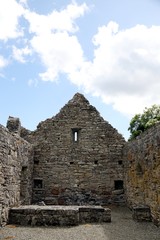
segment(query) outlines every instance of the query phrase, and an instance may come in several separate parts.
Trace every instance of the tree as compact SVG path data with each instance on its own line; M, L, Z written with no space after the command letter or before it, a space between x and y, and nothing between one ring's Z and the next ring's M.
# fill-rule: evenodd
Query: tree
M158 122L160 122L160 105L153 105L149 108L145 108L143 114L136 114L131 120L130 125L128 129L129 130L131 134L129 140L133 139L137 136L139 135L147 129L154 125Z

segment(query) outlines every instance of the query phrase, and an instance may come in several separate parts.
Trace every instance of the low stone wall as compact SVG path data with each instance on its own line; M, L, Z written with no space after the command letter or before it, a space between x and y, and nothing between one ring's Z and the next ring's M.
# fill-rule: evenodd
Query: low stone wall
M152 219L151 220L151 215L150 208L147 206L135 206L137 207L133 207L132 210L132 216L134 220L139 221L151 221Z
M0 226L6 224L8 217L8 211L10 207L19 205L22 203L28 204L31 202L32 192L32 168L33 168L32 164L33 154L31 145L23 139L19 137L17 133L12 133L6 128L0 125Z
M152 221L158 226L160 226L160 124L157 125L149 129L134 140L127 143L124 149L125 161L125 186L128 205L131 207L136 206L142 206L144 205L149 207L151 211Z
M25 206L15 207L10 209L9 219L9 223L12 224L22 225L25 226L29 225L34 226L48 226L52 225L65 226L72 226L84 223L92 223L111 222L111 210L107 208L107 209L102 208L104 207L96 206L48 206L28 205L30 206Z
M88 223L98 223L107 222L111 222L111 210L109 208L105 208L98 206L80 206L79 209L79 223L83 224Z

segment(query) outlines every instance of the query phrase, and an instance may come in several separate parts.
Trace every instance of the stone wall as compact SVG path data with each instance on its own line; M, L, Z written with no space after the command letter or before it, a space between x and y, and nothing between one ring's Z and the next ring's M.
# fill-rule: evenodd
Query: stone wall
M107 205L110 203L124 203L126 195L128 205L134 209L136 218L148 217L148 212L151 211L152 218L155 224L160 226L160 123L151 128L134 140L126 143L122 136L107 122L103 119L95 108L80 94L76 94L60 111L56 116L45 121L39 124L36 131L32 132L22 127L19 118L8 117L7 128L0 125L0 225L2 225L7 221L8 215L8 210L10 207L43 201L47 204L62 205Z
M33 202L43 201L47 204L54 204L65 205L76 204L80 205L85 204L94 204L105 205L111 202L123 202L123 181L124 175L123 168L122 149L125 143L125 141L121 135L107 122L101 117L96 109L80 94L76 94L60 111L56 116L52 118L40 123L36 131L30 135L30 140L34 146L34 175Z
M126 178L125 184L127 199L129 206L138 206L142 207L145 205L150 207L152 218L155 224L160 226L160 123L145 132L138 137L134 140L127 143L125 149L124 147L124 152L126 160L126 169L125 180Z
M8 213L9 207L16 206L22 203L28 204L31 202L32 192L32 165L33 153L31 145L23 139L18 136L18 134L12 133L6 128L0 125L0 226L5 224L8 218Z
M25 226L31 225L32 226L56 226L54 225L63 226L75 226L81 224L92 223L96 223L111 222L111 210L107 208L104 208L100 206L48 206L30 205L32 206L26 205L28 206L23 206L11 208L10 210L9 219L9 223L12 224L20 225Z

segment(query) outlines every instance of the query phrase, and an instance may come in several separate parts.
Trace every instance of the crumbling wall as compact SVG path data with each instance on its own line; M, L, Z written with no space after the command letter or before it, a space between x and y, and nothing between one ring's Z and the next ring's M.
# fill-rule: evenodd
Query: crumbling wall
M128 201L129 206L141 206L146 205L150 207L151 211L152 218L155 223L160 226L160 124L158 124L151 128L141 135L134 140L127 143L124 149L125 159L126 164L125 168L126 172L125 176L127 201Z
M17 134L20 135L21 129L21 124L20 119L15 117L9 116L6 126L9 131Z
M58 204L63 205L76 204L80 205L85 204L95 204L104 205L114 201L115 202L123 202L123 168L122 149L125 141L121 135L107 122L101 117L96 109L80 94L76 94L60 111L56 116L41 123L39 125L37 129L32 135L32 141L34 145L35 154L34 157L34 176L33 201L35 202L43 200L48 204Z
M0 126L0 225L4 225L7 221L8 217L8 211L10 207L19 205L22 203L26 204L30 204L32 195L32 165L33 153L31 145L21 138L17 134L9 132L9 130L1 125Z

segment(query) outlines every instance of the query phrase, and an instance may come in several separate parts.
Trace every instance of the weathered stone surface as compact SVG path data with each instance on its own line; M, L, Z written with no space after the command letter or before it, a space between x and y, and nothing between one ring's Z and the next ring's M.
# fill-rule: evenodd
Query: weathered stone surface
M109 208L105 208L98 206L80 206L79 209L79 222L82 223L98 223L107 222L111 222L111 210Z
M0 225L4 225L7 221L9 207L17 206L21 204L40 203L58 205L107 205L111 203L122 204L128 203L129 207L145 205L149 206L151 213L152 221L158 226L160 226L160 123L150 129L133 141L126 143L122 136L107 122L101 117L96 109L80 94L76 94L60 111L56 116L46 120L38 125L37 130L32 132L22 127L19 118L9 117L6 128L0 125ZM91 210L88 212L83 209L84 218L94 219ZM32 225L38 221L33 216ZM108 219L108 214L106 211L106 219Z
M9 116L7 123L7 126L6 126L10 132L16 133L20 135L21 127L21 123L19 118L17 118Z
M153 222L158 226L160 226L160 124L157 124L138 137L134 140L127 143L124 149L125 165L125 187L126 191L127 201L130 207L142 205L149 206Z
M106 205L114 201L112 197L112 193L115 189L115 181L118 180L123 181L124 175L122 160L122 149L125 143L125 141L121 135L107 122L101 117L96 109L80 94L76 94L60 111L56 116L52 118L40 123L36 131L30 135L30 140L34 145L35 154L34 155L34 173L33 173L35 182L41 181L41 186L39 189L36 185L33 189L33 202L43 201L47 204L72 205L82 205L86 204L93 205Z
M72 226L77 225L81 223L92 223L111 222L111 213L110 209L105 209L101 207L82 206L42 206L33 205L29 206L21 206L17 208L15 207L10 209L9 219L9 223L12 224L22 225L25 226L29 225L34 226L48 226L52 225L65 226Z
M27 142L23 139L18 136L18 134L10 133L7 129L0 125L0 225L4 225L8 219L8 213L9 207L20 205L22 203L28 204L31 202L32 192L32 178L33 166L32 162L33 156L32 146Z
M31 206L22 206L18 208L11 208L10 211L9 222L12 224L22 225L25 226L29 225L34 226L51 226L49 225L69 226L78 225L79 221L78 211L78 207L69 207L63 206L65 207L53 206L39 206L33 205Z
M0 226L2 226L2 204L0 204Z
M141 221L150 221L152 220L151 215L150 208L147 206L136 206L132 208L133 215L132 213L132 215L134 220Z

